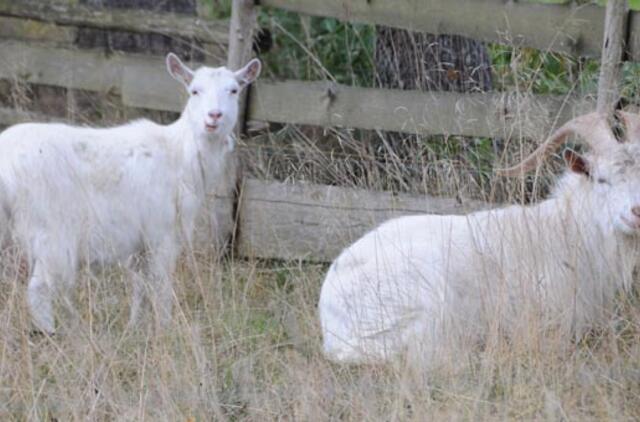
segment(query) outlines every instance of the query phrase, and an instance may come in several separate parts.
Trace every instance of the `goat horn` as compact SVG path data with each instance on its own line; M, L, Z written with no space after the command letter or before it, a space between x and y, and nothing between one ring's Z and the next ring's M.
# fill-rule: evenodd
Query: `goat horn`
M623 111L617 111L618 116L623 120L625 127L625 140L628 142L640 142L640 115Z
M542 144L532 153L517 165L508 168L496 170L498 174L509 177L519 176L532 170L538 167L549 154L554 151L571 135L578 135L597 154L602 153L616 145L617 141L613 134L604 114L595 112L572 119L557 130Z

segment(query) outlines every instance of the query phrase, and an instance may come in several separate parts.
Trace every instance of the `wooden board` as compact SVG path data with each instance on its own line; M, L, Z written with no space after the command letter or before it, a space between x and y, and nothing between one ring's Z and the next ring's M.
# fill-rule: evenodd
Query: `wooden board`
M457 34L480 40L532 47L543 50L560 51L582 56L599 57L604 27L604 9L595 5L557 4L537 4L528 2L495 0L397 0L390 1L349 0L261 0L261 5L275 7L306 14L332 17L347 21L371 23L423 32Z
M0 39L11 39L35 41L46 41L52 43L56 43L73 44L77 35L76 27L60 26L54 23L40 21L36 20L4 16L0 16Z
M80 27L65 25L33 19L5 16L0 15L0 40L27 41L51 48L66 48L77 49L76 41L82 36ZM204 58L206 64L216 66L225 62L227 55L227 46L219 43L206 42L202 44L206 54ZM149 55L145 50L144 54Z
M186 103L187 94L183 86L172 78L167 72L163 59L150 59L148 60L129 61L124 65L121 90L123 104L127 106L142 108L172 111L181 111Z
M346 246L380 223L396 216L426 213L447 214L462 214L491 207L491 205L478 201L459 201L455 199L428 196L396 195L386 192L377 192L332 186L305 184L289 184L248 179L244 182L240 198L239 231L237 242L237 251L240 256L248 257L321 261L331 261Z
M628 0L608 0L606 7L606 13L604 39L600 63L600 71L598 83L597 111L601 113L612 113L620 96L620 77L622 65L623 53L624 45L627 41Z
M185 101L184 88L167 74L164 58L115 53L108 56L101 51L58 48L34 43L26 43L14 41L0 41L0 78L49 85L100 92L110 92L122 95L125 106L171 111L181 111ZM192 66L198 67L199 63Z
M111 89L119 89L121 77L121 64L117 56L108 59L103 53L92 51L80 51L52 48L16 42L5 41L0 43L0 77L7 79L20 79L27 82L77 88L105 92Z
M316 82L291 81L281 82L261 81L254 86L250 100L248 119L253 120L327 126L337 126L405 132L409 133L501 137L525 136L538 139L544 137L551 128L575 115L594 110L593 100L545 96L508 94L504 93L468 94L359 88ZM183 87L168 75L162 58L117 54L107 56L101 51L68 49L3 40L0 44L0 78L101 92L111 92L122 95L123 106L180 112L186 99Z
M538 138L546 136L552 127L564 122L576 115L593 110L594 105L592 100L559 97L494 93L463 94L459 93L407 91L383 89L357 88L320 82L303 82L299 81L271 82L262 81L257 83L252 91L248 118L254 120L327 126L349 127L384 130L428 135L437 134L496 137L520 136Z
M261 81L254 86L250 100L248 119L252 120L327 126L339 126L405 132L410 133L502 137L524 136L538 139L546 136L551 128L575 115L593 110L593 101L584 99L499 93L467 94L358 88L319 82L288 81L284 82ZM4 40L0 45L0 78L79 89L120 94L124 106L171 111L181 111L186 98L183 87L168 75L162 58L117 54L107 56L101 51L66 49Z
M159 13L142 10L129 9L125 10L92 8L69 2L33 0L0 0L0 14L10 16L28 18L68 25L73 25L127 30L139 32L149 32L190 37L194 37L203 41L214 43L227 44L228 40L228 22L208 20L190 16L170 13Z

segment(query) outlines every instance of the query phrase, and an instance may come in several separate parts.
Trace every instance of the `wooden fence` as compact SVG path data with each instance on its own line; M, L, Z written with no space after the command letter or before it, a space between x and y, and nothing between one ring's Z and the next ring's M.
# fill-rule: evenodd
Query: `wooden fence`
M576 115L596 108L595 98L559 97L512 93L461 94L347 87L330 83L294 81L274 82L260 81L252 91L248 119L326 126L339 126L423 134L510 137L516 130L520 136L541 139L555 127ZM636 13L630 15L625 1L610 0L606 10L597 6L570 3L551 5L495 0L399 0L391 2L356 0L262 0L260 4L316 16L328 16L347 21L372 23L416 31L458 34L481 40L562 52L582 56L598 56L611 65L601 70L598 108L603 111L611 110L618 94L616 89L623 42L628 46L628 56L632 61L639 57L640 22ZM247 180L241 197L239 254L271 258L331 260L348 243L376 224L392 216L424 212L445 213L462 213L489 207L490 204L451 198L397 196L325 186L277 185Z
M180 111L184 100L179 88L166 73L162 57L79 49L73 46L79 26L164 34L198 40L207 52L207 64L222 64L227 56L233 68L251 55L251 31L255 24L256 7L252 0L234 0L231 22L157 12L95 9L68 2L41 2L37 0L0 0L0 79L106 93L117 98L123 108ZM246 120L346 127L424 134L509 137L517 130L520 136L539 139L572 116L594 109L597 99L495 92L478 94L407 91L350 87L326 82L260 80L249 92ZM352 0L261 0L261 6L280 8L304 14L331 17L353 22L366 22L432 33L455 33L480 40L568 53L583 57L600 56L604 45L621 45L625 40L628 60L640 60L640 18L636 12L614 12L594 5L542 4L496 0L408 0L382 1ZM241 256L288 259L330 260L349 242L384 219L392 216L423 212L460 213L486 208L491 205L464 199L390 194L328 186L282 183L247 179L241 181L235 216L230 213L232 199L227 198L224 212L217 214L222 233L235 227L234 250ZM51 116L0 107L0 126L31 120L52 120ZM622 13L628 25L621 33L624 39L605 42L605 14ZM601 76L601 81L617 80L615 72L621 57L614 57L615 67Z

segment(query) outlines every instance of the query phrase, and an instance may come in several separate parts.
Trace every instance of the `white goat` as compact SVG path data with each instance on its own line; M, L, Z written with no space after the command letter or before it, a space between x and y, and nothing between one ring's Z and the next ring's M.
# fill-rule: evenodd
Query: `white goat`
M516 206L479 212L464 216L428 215L402 217L388 221L346 248L330 267L322 288L319 304L325 354L334 361L352 363L386 361L402 352L425 365L437 364L442 354L456 351L462 340L478 342L495 326L507 334L534 316L542 329L567 329L563 333L576 335L606 322L612 315L615 291L629 287L640 244L640 117L623 113L630 142L618 143L603 116L594 113L575 118L557 131L527 159L518 166L504 171L507 175L517 175L536 167L544 156L557 147L571 134L579 135L592 150L584 157L568 149L563 154L570 170L560 179L551 198L533 206Z
M171 318L172 296L172 274L182 246L190 244L195 218L205 194L217 180L220 164L233 145L231 134L237 119L239 91L257 77L261 68L260 60L253 59L241 70L234 72L226 68L202 67L193 72L171 52L166 59L168 72L188 90L190 96L181 117L173 124L162 126L147 120L140 120L118 127L100 129L56 124L27 123L10 127L0 135L0 229L7 233L24 249L30 265L31 275L28 288L28 301L34 322L38 329L53 333L55 327L52 306L53 295L72 285L81 266L119 263L131 268L135 262L145 274L135 276L130 321L135 322L145 298L155 307L159 324L166 324Z

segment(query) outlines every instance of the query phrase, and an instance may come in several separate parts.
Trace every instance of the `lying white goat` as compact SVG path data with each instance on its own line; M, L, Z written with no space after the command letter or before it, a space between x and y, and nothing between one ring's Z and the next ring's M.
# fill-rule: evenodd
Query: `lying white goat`
M165 127L147 120L139 120L123 126L100 129L54 124L29 123L12 126L0 135L0 228L11 235L26 252L31 271L28 292L28 299L35 326L51 334L55 328L52 304L54 294L73 284L78 269L85 265L119 263L132 266L133 261L144 272L135 278L130 319L134 323L146 296L155 308L160 324L166 324L171 318L172 296L172 274L182 246L190 243L195 217L206 193L219 177L217 171L233 143L230 135L237 119L239 91L257 77L262 66L256 58L236 73L224 68L202 67L193 72L172 53L165 58L169 73L185 86L190 95L184 111L176 122Z
M579 117L567 123L525 161L504 173L517 175L536 167L544 156L557 147L572 133L587 141L591 151L585 158L570 150L564 152L570 170L559 180L552 197L534 206L513 206L461 216L445 215L425 215L397 218L385 223L346 248L330 267L322 288L319 305L325 353L331 360L354 363L386 361L401 352L416 353L412 356L428 366L449 350L444 345L459 345L461 340L481 341L491 327L499 326L502 332L513 330L533 315L543 328L562 329L575 335L607 321L611 314L615 292L630 285L640 243L640 117L623 113L630 142L618 143L603 116L592 114Z

